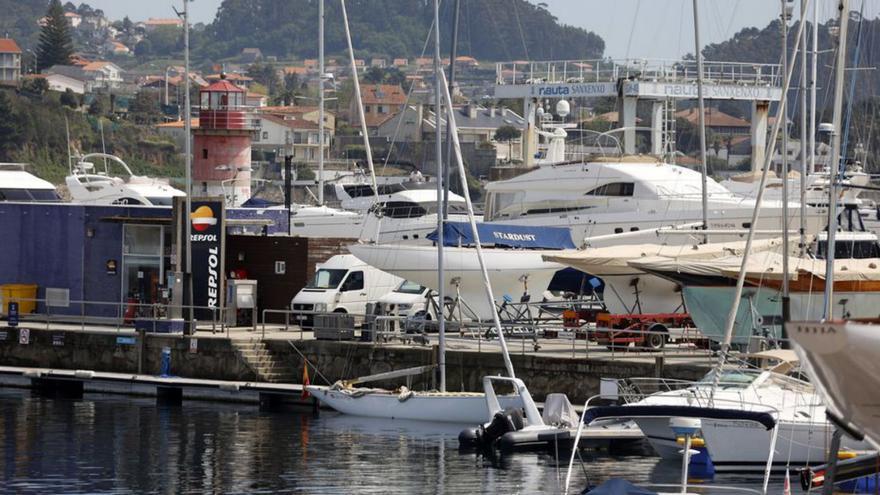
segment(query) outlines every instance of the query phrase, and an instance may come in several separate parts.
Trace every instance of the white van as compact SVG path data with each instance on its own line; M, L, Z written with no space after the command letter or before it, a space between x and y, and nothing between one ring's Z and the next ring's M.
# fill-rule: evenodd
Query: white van
M362 315L366 314L367 304L376 301L382 296L399 285L402 279L366 264L354 256L349 254L332 256L327 262L317 264L314 279L291 300L291 308L292 312L329 312ZM311 315L300 315L297 321L302 321L304 326L311 326Z
M428 312L428 297L434 294L432 290L410 281L404 280L392 291L384 295L377 301L381 309L383 314L395 316L408 317L414 316L425 318L431 320L434 315L433 308Z

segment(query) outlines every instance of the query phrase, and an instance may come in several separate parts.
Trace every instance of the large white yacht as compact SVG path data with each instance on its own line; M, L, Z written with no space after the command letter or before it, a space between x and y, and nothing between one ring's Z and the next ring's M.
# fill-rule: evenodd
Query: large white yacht
M505 224L570 227L575 244L580 245L588 238L655 229L666 226L697 223L702 221L702 179L700 173L684 167L668 164L650 156L599 157L588 161L541 166L511 179L488 184L484 220ZM709 177L707 181L708 209L708 229L713 230L735 230L739 233L713 235L712 240L721 242L738 240L750 225L755 200L736 196ZM764 200L758 230L781 230L782 205L780 201ZM807 216L807 233L817 233L823 225L824 211L817 208L809 208ZM593 247L602 247L610 244L645 242L646 236L631 235L624 238L594 239L588 243ZM790 226L798 226L799 207L790 204ZM689 242L687 236L669 236L663 241L670 244Z
M133 174L129 166L121 159L113 155L102 153L91 153L77 158L76 163L71 165L70 172L65 181L73 202L82 204L105 205L128 205L171 206L174 197L185 196L185 193L170 186L167 180ZM126 172L122 178L110 174L110 162L120 166ZM103 165L102 170L96 170L95 163L89 160L102 161Z
M369 185L346 184L337 186L337 196L340 200L342 208L324 206L296 206L291 209L291 233L303 237L316 237L355 238L383 243L420 241L437 228L437 196L435 187L412 187L407 184L396 184L378 188L380 193L377 197ZM448 204L449 217L450 221L464 221L465 201L461 196L450 192Z
M60 200L55 188L50 182L39 178L25 170L26 165L17 163L0 163L0 201L21 202L54 202Z

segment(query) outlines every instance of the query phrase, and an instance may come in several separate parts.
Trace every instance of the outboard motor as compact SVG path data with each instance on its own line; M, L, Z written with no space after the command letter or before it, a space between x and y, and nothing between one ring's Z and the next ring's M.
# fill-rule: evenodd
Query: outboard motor
M482 425L474 429L468 429L461 432L459 436L460 446L470 446L488 449L494 446L495 442L505 434L509 432L518 431L524 427L524 420L522 411L518 408L509 408L495 414L490 422L486 425Z

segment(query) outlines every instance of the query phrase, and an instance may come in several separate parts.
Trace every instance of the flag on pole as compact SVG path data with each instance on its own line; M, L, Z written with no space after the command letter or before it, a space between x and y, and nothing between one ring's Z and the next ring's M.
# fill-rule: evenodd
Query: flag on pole
M307 362L304 366L302 383L303 387L301 395L301 399L306 399L310 397L310 394L306 388L310 383L308 371L308 365Z

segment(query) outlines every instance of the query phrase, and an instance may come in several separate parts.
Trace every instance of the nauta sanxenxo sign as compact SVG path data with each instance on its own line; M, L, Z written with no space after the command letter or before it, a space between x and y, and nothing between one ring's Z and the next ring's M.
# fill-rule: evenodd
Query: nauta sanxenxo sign
M213 317L212 310L220 308L223 293L224 255L223 245L225 238L224 220L225 216L224 202L220 199L194 199L191 203L190 221L191 221L190 237L192 256L193 305L200 308L196 312L196 319L207 320Z

